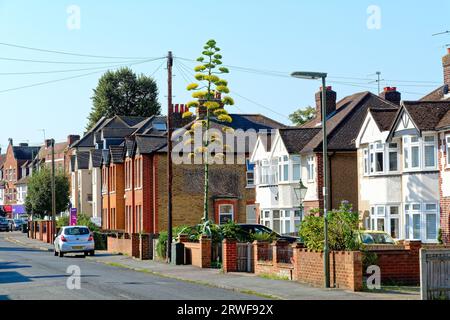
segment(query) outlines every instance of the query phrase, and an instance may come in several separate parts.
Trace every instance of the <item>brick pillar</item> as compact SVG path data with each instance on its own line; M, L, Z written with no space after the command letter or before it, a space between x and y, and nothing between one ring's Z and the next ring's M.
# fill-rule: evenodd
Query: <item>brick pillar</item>
M141 234L139 240L140 238L140 244L139 251L140 257L139 255L140 260L150 260L150 250L151 246L150 243L151 239L150 234Z
M226 239L224 240L223 241L222 251L223 261L223 270L225 273L230 272L236 272L237 270L237 241L235 240Z
M201 260L201 264L202 268L210 268L211 266L211 239L206 236L202 236L200 240Z
M359 251L355 251L351 253L352 262L353 266L353 276L352 280L351 289L354 291L362 291L363 287L363 272L362 257L362 253Z
M132 254L131 252L132 257L139 258L140 256L140 247L139 249L140 243L140 235L135 233L134 232L131 236L132 248Z
M294 243L293 245L292 243L293 251L293 279L291 280L298 281L299 277L298 275L300 271L299 265L300 257L300 253L303 248L303 245L299 243Z

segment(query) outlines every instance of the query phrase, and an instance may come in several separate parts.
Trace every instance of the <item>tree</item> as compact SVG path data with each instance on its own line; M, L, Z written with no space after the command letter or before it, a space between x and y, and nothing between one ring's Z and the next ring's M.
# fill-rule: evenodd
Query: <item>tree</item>
M42 218L52 212L51 172L49 168L43 167L38 171L34 172L29 181L28 186L27 196L25 201L25 205L27 212L40 216ZM55 177L56 201L56 211L57 213L65 211L68 207L69 201L69 180L63 171L58 171Z
M218 76L229 73L228 68L222 67L222 55L219 54L220 48L216 47L216 40L209 40L204 47L201 57L196 60L201 63L193 69L198 73L194 76L199 83L188 84L187 91L194 91L192 95L195 100L187 103L187 108L196 108L196 120L188 134L192 135L189 141L194 147L194 153L189 154L191 158L199 155L203 157L204 171L204 206L203 221L206 227L208 219L209 169L210 161L213 156L211 150L216 150L217 145L222 143L221 139L215 135L209 134L210 126L210 122L213 117L220 122L227 123L231 123L232 119L224 107L227 105L234 105L234 100L229 96L222 96L222 94L229 94L228 82ZM195 148L195 142L193 138L195 130L205 130L202 145ZM214 158L219 159L224 157L224 153L215 153ZM183 118L188 118L194 115L189 111L183 114ZM232 132L231 128L224 126L224 132ZM227 148L224 145L222 149Z
M91 112L88 118L87 130L91 128L103 117L111 117L116 115L135 116L141 116L148 117L154 115L159 115L161 107L158 101L158 90L156 82L151 78L144 75L137 76L130 68L122 68L116 71L108 71L101 77L92 97L93 104Z
M294 125L299 126L300 126L315 118L316 114L316 109L310 106L309 106L304 109L300 109L289 115L289 118Z
M339 209L330 211L328 214L328 242L330 250L340 251L351 250L355 250L361 248L355 237L355 231L358 231L359 219L358 212L353 212L352 207L348 202L343 201ZM324 217L322 216L310 215L305 218L300 227L299 234L303 240L308 249L317 250L322 250L324 246Z

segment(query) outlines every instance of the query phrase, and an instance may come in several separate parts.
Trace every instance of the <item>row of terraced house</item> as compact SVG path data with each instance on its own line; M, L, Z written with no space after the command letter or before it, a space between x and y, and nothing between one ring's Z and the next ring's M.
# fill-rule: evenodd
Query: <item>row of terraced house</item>
M365 228L386 231L399 240L419 240L426 243L437 243L440 231L443 242L450 243L450 92L450 51L443 58L444 81L440 87L418 101L403 101L397 88L387 87L377 95L370 92L359 92L338 100L331 86L327 88L326 101L328 155L328 209L338 208L342 201L349 201L360 214L361 223ZM282 234L296 233L303 218L313 209L323 208L324 189L321 114L321 93L315 95L317 113L314 119L299 127L289 127L260 114L231 114L233 121L230 125L235 131L254 132L258 134L256 140L245 144L243 153L230 155L236 160L228 164L214 164L210 168L209 218L220 224L231 220L241 223L258 223L263 224ZM111 118L103 118L82 137L70 136L62 149L60 158L71 180L71 206L88 215L105 230L129 234L143 233L156 234L167 229L167 116L142 117L116 116ZM204 173L202 164L173 164L173 225L197 225L203 216L203 187ZM17 195L21 181L32 173L33 163L44 157L35 156L43 147L21 152L19 148L31 148L24 145L15 148L10 140L7 154L0 157L0 206L10 205L4 199L23 199ZM190 127L194 119L182 119L183 104L174 107L172 123L175 131ZM302 204L296 189L301 181L308 189ZM211 126L221 132L224 128L220 122L213 120Z

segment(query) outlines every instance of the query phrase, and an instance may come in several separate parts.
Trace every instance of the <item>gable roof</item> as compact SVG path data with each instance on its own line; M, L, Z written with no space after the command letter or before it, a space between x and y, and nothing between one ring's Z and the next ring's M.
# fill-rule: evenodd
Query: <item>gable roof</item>
M95 149L90 152L90 156L92 165L94 168L98 168L101 167L102 155L102 150L98 149Z
M433 131L437 128L441 121L450 109L450 102L442 101L404 101L403 104L404 108L408 111L408 113L417 127L418 130L423 131Z
M12 149L13 147L14 158L19 161L33 160L38 154L41 148L41 147L21 146L13 146Z
M125 147L121 145L119 146L110 146L110 149L111 163L123 163L124 161L125 151Z
M135 144L138 151L142 154L150 154L158 151L167 145L167 138L166 136L144 135L136 135L135 140Z
M361 92L345 97L337 103L336 111L327 121L328 150L333 151L356 151L356 146L355 140L364 121L367 111L370 107L391 109L398 108L398 106L370 92ZM322 148L323 135L322 130L303 148L302 152L308 152L315 151L320 152ZM321 124L316 118L303 126L302 128L321 128Z
M77 166L78 170L85 169L89 169L89 161L90 153L88 152L78 152L75 158L77 163Z
M286 128L284 129L279 129L279 133L285 147L289 154L299 154L305 146L309 143L311 139L315 137L318 133L322 131L320 128Z
M369 108L369 112L371 113L372 117L377 125L381 132L385 131L389 131L395 119L395 117L398 112L399 108Z

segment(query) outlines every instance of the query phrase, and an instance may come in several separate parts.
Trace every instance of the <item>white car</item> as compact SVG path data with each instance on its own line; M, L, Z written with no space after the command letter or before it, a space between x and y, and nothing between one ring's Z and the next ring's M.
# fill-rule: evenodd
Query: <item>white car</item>
M88 227L84 226L67 226L61 228L54 242L54 252L55 256L63 257L66 253L84 253L85 256L90 255L92 256L95 255L95 244L93 235L90 231Z

